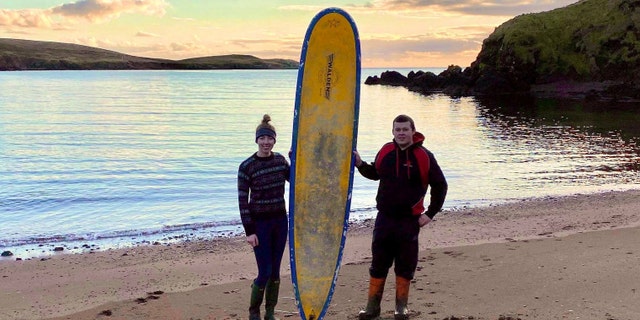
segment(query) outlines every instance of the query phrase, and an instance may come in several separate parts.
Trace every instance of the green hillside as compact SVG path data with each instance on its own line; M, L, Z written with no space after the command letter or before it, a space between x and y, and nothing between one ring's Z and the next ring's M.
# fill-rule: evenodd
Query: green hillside
M506 22L497 28L483 43L482 49L472 67L477 74L490 67L502 74L509 74L513 79L522 80L530 84L552 82L558 79L587 80L599 81L610 80L636 81L640 78L636 71L640 71L640 0L584 0L563 8L541 13L521 15Z
M92 69L107 70L148 69L284 69L297 68L298 63L292 60L278 59L261 59L248 55L238 55L218 56L179 60L158 59L132 56L108 50L74 44L40 41L0 38L0 70L88 70Z

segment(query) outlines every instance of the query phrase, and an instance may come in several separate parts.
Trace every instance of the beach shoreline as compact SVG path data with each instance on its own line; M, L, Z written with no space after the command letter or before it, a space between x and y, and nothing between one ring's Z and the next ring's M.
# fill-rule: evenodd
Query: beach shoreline
M629 275L640 259L640 190L530 199L493 206L445 211L420 232L420 259L409 300L414 319L444 319L450 315L465 319L496 319L500 316L525 319L635 319L640 317L640 307L628 301L640 298L640 281ZM58 254L39 259L0 260L0 282L4 288L0 306L0 319L243 319L247 317L249 286L257 271L253 255L243 236L211 240L139 246L78 254ZM353 319L366 302L372 219L350 226L336 289L326 319ZM290 281L289 256L287 251L283 263L283 282L276 316L283 318L298 318ZM392 319L394 282L391 270L383 303L383 319Z

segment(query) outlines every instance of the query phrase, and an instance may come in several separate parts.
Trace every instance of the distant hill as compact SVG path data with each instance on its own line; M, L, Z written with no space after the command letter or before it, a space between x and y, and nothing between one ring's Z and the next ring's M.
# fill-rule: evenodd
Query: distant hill
M262 59L249 55L225 55L221 56L213 56L187 59L176 61L188 69L287 69L298 68L299 63L293 60L279 59Z
M298 67L298 62L293 60L279 59L262 59L249 55L232 55L216 56L179 60L160 59L140 57L124 54L118 52L86 46L66 43L0 38L0 71L16 70L116 70L139 69L294 69Z

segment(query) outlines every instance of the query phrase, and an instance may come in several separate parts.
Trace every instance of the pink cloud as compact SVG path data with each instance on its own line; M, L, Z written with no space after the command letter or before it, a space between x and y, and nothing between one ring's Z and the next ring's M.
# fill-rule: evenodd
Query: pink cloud
M573 4L577 0L524 0L520 1L506 0L481 1L473 0L374 0L369 7L393 11L435 10L473 15L502 16L510 16L528 13L547 11Z
M62 23L59 17L78 20L85 19L91 22L96 22L103 21L115 18L124 13L129 13L162 16L166 13L166 9L169 5L166 0L82 0L64 4L48 9L24 9L18 10L0 9L0 26L16 27L23 28L61 28Z
M151 37L156 38L160 36L157 34L151 33L149 32L139 31L134 35L137 37Z
M61 5L51 9L53 14L74 18L86 19L93 22L107 20L117 17L124 13L139 13L147 15L154 15L161 16L165 14L165 9L169 4L164 0L83 0Z
M0 26L10 26L28 28L50 28L53 23L47 11L30 9L18 10L14 10L0 9Z

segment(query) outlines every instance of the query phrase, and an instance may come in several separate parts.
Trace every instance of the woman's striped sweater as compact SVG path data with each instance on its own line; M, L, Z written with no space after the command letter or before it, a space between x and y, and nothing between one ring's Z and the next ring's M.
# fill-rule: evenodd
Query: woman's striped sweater
M256 153L241 163L238 172L238 197L240 214L245 233L247 236L255 233L255 220L278 217L282 215L286 215L286 206L284 197L285 189L285 181L289 181L290 166L285 157L278 153L272 152L272 155L268 157L258 157Z

